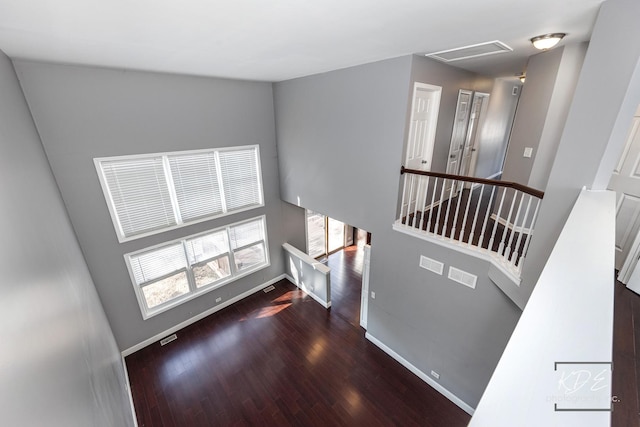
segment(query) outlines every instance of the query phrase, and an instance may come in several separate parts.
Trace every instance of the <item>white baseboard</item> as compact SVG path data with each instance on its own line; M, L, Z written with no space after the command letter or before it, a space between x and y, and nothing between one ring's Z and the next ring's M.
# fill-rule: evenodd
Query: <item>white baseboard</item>
M121 354L121 358L123 366L124 372L125 381L128 395L132 413L134 427L138 427L137 418L134 404L132 394L131 387L128 374L128 371L125 360L125 356Z
M494 213L492 213L490 217L494 222L497 218L498 223L511 230L517 232L522 232L527 234L531 234L531 229L518 226L508 221L501 217L499 217Z
M501 175L502 175L503 171L499 171L499 172L493 174L485 178L486 179L493 179Z
M433 379L413 365L394 351L368 332L366 332L365 337L374 344L402 365L455 404L470 415L473 415L475 409L456 396L451 392L442 386Z
M122 356L125 357L149 345L154 343L167 336L208 316L241 300L263 289L268 286L288 277L284 273L262 284L255 287L232 298L201 313L174 326L165 331L155 335L152 337L121 352Z
M329 309L331 306L331 301L326 302L316 295L299 286L297 282L292 277L287 274L284 274L285 278L287 278L290 282L294 284L300 289L326 309Z

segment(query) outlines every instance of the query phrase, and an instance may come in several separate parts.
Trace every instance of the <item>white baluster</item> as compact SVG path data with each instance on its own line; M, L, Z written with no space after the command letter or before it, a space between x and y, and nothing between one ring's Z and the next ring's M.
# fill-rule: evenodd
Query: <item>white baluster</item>
M529 199L527 205L520 229L519 233L518 238L514 247L514 251L511 257L511 262L512 266L514 266L519 257L519 251L522 240L522 236L524 232L530 209L533 197L533 196L529 195ZM524 192L521 197L524 198Z
M498 224L503 206L504 201L506 192L506 187L503 187L502 197L501 198L498 210L496 213L496 219L495 219L493 228L489 243L488 249L493 252L493 247Z
M484 193L485 184L481 184L481 189L479 197L477 203L476 207L473 221L470 233L469 241L467 243L468 246L472 246L473 242L474 235L480 206L482 202L483 193ZM473 190L473 184L470 193L470 197L472 196Z
M453 222L452 231L450 237L450 239L456 240L455 234L456 232L457 223L461 202L463 192L458 192L457 189L459 183L456 179L456 181L454 181L453 186L456 187L456 196L458 200L457 203Z
M514 200L519 197L520 201L519 201L516 215L512 223L513 227L510 234L508 244L505 253L505 260L509 262L510 256L511 258L512 245L517 228L517 224L520 214L524 198L524 194L514 189Z
M416 220L419 206L418 199L420 192L420 191L422 184L422 180L420 175L415 175L417 182L415 196L412 195L412 198L416 198L414 200L414 209L411 227L415 227Z
M479 240L478 245L479 248L482 248L485 237L485 234L486 228L488 221L493 200L496 189L496 186L492 186L492 188L488 205L487 205L484 219L481 231ZM490 247L489 250L491 250Z
M524 260L527 254L530 243L531 237L534 231L535 222L536 222L539 209L541 203L541 199L537 199L536 207L529 227L529 232L526 239L520 259L518 262L518 271L521 271Z
M408 216L409 206L407 203L407 212L405 216L404 208L406 199L407 189L407 182L409 175L405 173L404 176L403 185L403 189L401 207L400 215L399 217L400 223L404 223L404 224L409 225L407 224L408 220ZM403 218L404 218L404 222L403 222Z
M500 244L498 250L498 254L499 254L504 257L505 242L506 238L507 230L511 220L511 217L515 203L516 195L516 190L514 190L514 191L511 204L504 228ZM505 187L505 191L506 193L506 189Z
M435 195L437 187L438 182L438 178L436 177L434 181L434 185L432 195L431 203L429 211L429 216L428 223L426 231L429 233L431 228L433 209L434 211L433 204L434 206Z
M459 240L462 244L464 237L464 233L466 226L470 204L471 198L472 197L471 190L469 190L463 220L459 235ZM462 185L462 189L461 194L465 193L464 192L464 188L465 182L463 182Z
M420 223L420 227L419 225L420 230L423 230L424 222L426 214L426 204L429 187L430 176L426 176L426 180L425 184L424 195L421 206L422 208L422 213Z
M448 222L452 200L453 190L455 183L453 180L450 180L450 187L449 196L447 202L447 207L445 216L446 220L445 224L448 224ZM443 234L442 232L443 237L446 237L446 231L444 225L443 228ZM451 239L451 234L450 232L449 239ZM456 226L452 223L452 227Z
M446 179L443 179L438 206L438 212L436 220L436 223L434 231L435 234L438 235L439 223L442 212L442 206L444 195L445 185ZM447 218L444 218L445 223L446 225Z

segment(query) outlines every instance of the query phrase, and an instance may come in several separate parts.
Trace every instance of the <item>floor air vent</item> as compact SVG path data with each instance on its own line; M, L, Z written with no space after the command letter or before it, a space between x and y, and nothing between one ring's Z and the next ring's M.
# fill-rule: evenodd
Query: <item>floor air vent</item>
M499 41L495 40L496 41L487 42L463 47L425 54L425 56L444 62L451 62L465 59L469 59L489 55L508 52L510 52L514 49Z
M263 292L266 293L267 293L274 290L275 288L275 286L271 285L263 289Z
M454 267L449 268L448 278L454 281L469 287L475 290L477 280L477 276Z
M177 339L177 335L175 334L173 334L165 338L160 341L161 346L163 346Z

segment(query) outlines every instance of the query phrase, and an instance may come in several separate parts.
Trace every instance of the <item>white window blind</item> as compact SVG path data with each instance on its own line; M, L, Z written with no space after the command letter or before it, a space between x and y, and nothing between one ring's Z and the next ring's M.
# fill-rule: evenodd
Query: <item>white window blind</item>
M162 244L158 246L126 254L125 258L144 319L168 309L203 293L221 286L269 265L265 216L255 218Z
M258 146L219 149L94 159L96 166L118 237L121 242L241 211L263 206L263 195Z
M116 222L120 229L119 234L127 237L173 226L177 223L172 206L168 187L163 168L163 162L161 157L152 157L125 161L106 161L101 164L111 201L110 205L117 218Z
M129 262L136 285L140 285L168 275L187 267L186 257L181 242L135 255L129 256Z
M236 210L252 206L260 206L262 203L262 194L257 159L252 149L246 149L244 150L222 151L219 153L223 184L227 206L228 210Z
M244 223L230 228L230 239L231 247L233 250L250 245L262 240L264 234L262 230L262 222L253 221L252 222Z
M229 253L229 245L226 231L220 231L195 238L186 240L186 247L190 263L193 264L214 258L224 253Z
M215 153L207 153L191 155L169 156L169 161L179 209L183 221L187 222L209 216L223 213L223 208L217 174L217 169L215 158Z

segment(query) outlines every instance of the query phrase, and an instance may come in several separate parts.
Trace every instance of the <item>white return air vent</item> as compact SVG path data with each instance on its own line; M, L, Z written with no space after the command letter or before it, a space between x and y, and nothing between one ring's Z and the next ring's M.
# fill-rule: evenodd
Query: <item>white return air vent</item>
M500 53L511 52L513 49L504 43L497 40L488 42L452 49L431 53L425 54L425 56L444 62L450 62L496 54Z
M444 274L443 273L444 264L443 263L427 257L421 255L419 265L420 267L428 270L440 275Z
M469 287L475 290L477 280L477 276L454 267L449 268L448 278L454 281Z
M175 334L173 334L165 338L160 341L161 346L163 346L177 339L177 335Z

